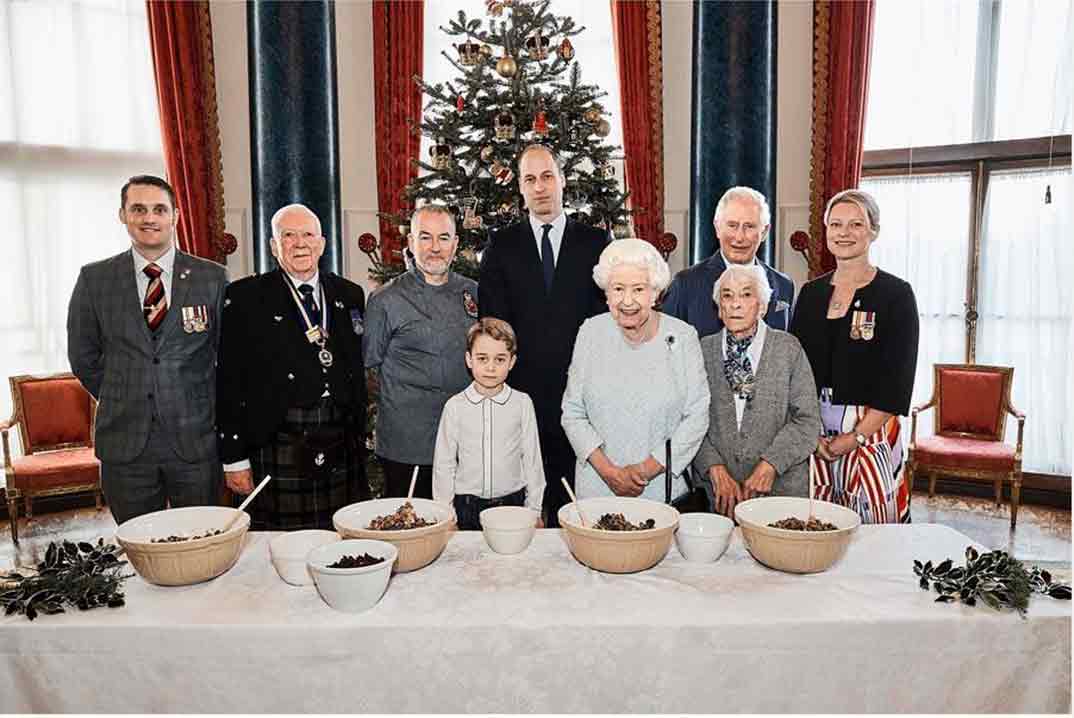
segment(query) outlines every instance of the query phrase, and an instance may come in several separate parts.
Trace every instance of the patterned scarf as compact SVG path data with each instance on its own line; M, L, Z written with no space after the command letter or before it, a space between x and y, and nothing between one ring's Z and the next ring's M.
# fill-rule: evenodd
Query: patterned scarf
M726 340L726 356L723 364L725 377L732 392L740 398L744 399L748 402L752 400L755 387L755 378L747 351L756 335L756 331L752 335L737 340L730 331L725 330Z

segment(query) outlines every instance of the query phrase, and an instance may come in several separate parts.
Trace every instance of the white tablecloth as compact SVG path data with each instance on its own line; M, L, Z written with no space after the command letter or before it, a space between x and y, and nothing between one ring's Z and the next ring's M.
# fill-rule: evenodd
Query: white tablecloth
M687 564L673 547L662 563L648 572L623 576L595 573L574 561L558 531L542 529L523 555L494 555L478 533L456 533L438 562L418 572L394 576L382 602L364 614L343 614L326 607L312 587L290 587L279 580L268 558L269 533L250 533L241 560L228 574L206 584L180 588L153 587L135 576L126 583L127 607L42 617L32 623L21 617L0 618L0 712L555 712L1069 712L1071 707L1071 603L1035 597L1026 620L986 608L933 603L934 595L918 589L912 559L961 559L969 538L940 525L862 526L841 563L823 575L799 576L770 571L751 560L737 532L726 555L716 564Z

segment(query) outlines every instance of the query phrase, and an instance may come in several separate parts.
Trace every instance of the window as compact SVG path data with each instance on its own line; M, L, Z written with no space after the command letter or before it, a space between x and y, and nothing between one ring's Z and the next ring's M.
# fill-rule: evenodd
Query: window
M606 111L604 115L611 125L611 132L604 142L613 146L622 146L621 106L610 3L606 2L550 4L547 12L572 18L576 26L585 28L581 33L570 38L575 50L575 61L581 68L582 83L596 85L608 94L600 100ZM480 19L487 31L490 18L485 0L426 0L424 14L424 61L423 80L430 85L455 81L459 76L458 70L443 56L442 52L457 60L458 54L453 45L462 41L441 31L462 10L468 19ZM427 160L432 142L431 138L422 136L421 157ZM614 163L620 183L623 176L622 160ZM509 10L496 21L504 20ZM429 99L423 96L423 103Z
M898 0L877 1L861 187L875 194L882 210L881 233L872 254L877 265L912 282L922 325L913 404L925 403L933 390L932 364L969 362L1015 366L1012 403L1027 414L1023 468L1027 471L1070 475L1073 424L1068 398L1074 262L1068 245L1074 226L1070 205L1071 0L908 3ZM932 433L932 415L917 425L919 434ZM1007 441L1015 441L1017 423L1009 420Z
M70 370L66 355L66 319L68 300L81 266L129 248L129 240L118 220L119 188L133 174L164 174L157 105L144 1L138 0L0 0L0 216L4 217L5 235L0 244L0 331L0 375ZM10 417L11 399L5 382L0 388L0 418Z

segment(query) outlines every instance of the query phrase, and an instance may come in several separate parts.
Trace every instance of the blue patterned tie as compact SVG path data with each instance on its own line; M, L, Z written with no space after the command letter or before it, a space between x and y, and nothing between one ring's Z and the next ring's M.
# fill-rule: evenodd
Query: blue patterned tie
M305 308L310 321L315 326L319 326L321 321L321 314L313 295L314 291L313 287L307 284L301 284L298 289L302 296L302 303Z
M551 224L546 224L542 226L543 231L541 244L542 250L542 260L544 280L546 291L550 291L553 281L555 269L555 259L550 238Z

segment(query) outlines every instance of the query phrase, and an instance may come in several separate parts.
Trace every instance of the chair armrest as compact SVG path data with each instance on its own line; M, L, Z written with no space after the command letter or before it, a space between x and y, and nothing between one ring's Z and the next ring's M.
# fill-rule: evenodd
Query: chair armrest
M1026 417L1025 413L1018 410L1008 403L1006 407L1007 412L1016 418L1018 422L1018 430L1016 450L1015 455L1015 459L1020 461L1022 457L1024 428Z
M916 432L917 416L919 412L924 411L936 405L936 399L934 397L924 404L911 408L911 435L909 445L910 449L914 448L916 443Z
M0 421L0 444L2 444L3 459L5 471L8 474L12 468L8 435L10 430L15 426L17 426L17 422L9 421Z

